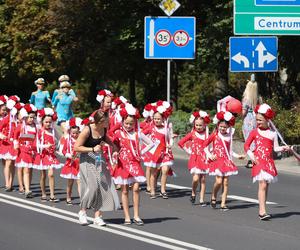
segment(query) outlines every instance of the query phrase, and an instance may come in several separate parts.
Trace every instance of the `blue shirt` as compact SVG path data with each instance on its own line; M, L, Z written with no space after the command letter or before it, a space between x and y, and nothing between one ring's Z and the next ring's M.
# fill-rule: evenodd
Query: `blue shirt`
M53 106L55 106L58 118L58 122L65 121L66 121L73 117L72 104L74 97L73 95L61 92L57 94L53 103L52 102Z
M38 91L32 92L29 102L35 106L38 110L42 109L46 107L46 101L50 100L50 95L48 91L36 90Z
M53 104L55 100L57 95L63 92L61 89L56 89L53 93L52 98L52 102ZM73 89L70 89L69 91L69 95L73 95L71 96L76 97L76 95Z

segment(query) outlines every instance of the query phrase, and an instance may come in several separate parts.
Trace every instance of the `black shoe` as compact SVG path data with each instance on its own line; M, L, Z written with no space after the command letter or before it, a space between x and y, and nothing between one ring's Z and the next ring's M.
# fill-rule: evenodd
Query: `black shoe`
M216 199L211 199L210 204L211 208L216 209Z
M264 213L266 214L260 215L259 214L259 219L265 221L271 219L271 215Z
M220 211L228 211L229 209L226 205L225 206L221 206L220 209Z
M206 207L207 205L207 203L205 202L201 202L199 203L201 207Z
M73 204L71 200L66 200L66 204L69 206L72 206Z
M191 194L190 199L191 203L194 204L195 204L195 202L196 196L192 196Z
M42 195L41 200L41 202L47 202L48 200L46 196L44 198Z
M135 220L137 219L133 219L133 221L136 225L141 226L145 225L144 224L144 222L140 219Z
M4 191L5 189L5 192L12 192L14 189L11 187L5 187Z
M146 189L145 192L145 193L150 194L151 194L151 190Z
M132 221L130 220L126 221L128 220L124 220L124 223L122 224L127 225L131 225L132 223Z
M27 192L25 192L25 198L28 199L33 198L33 195L31 191Z
M58 198L52 197L53 198L50 197L49 201L55 203L60 201Z
M253 166L252 160L251 162L250 159L245 167L248 168L252 168Z
M166 192L162 193L163 192L160 192L160 196L164 199L168 199L168 196Z

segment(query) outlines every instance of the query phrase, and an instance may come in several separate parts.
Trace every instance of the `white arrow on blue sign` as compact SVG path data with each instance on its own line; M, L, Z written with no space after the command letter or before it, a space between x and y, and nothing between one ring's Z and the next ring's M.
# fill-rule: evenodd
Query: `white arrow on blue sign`
M256 0L255 4L258 6L300 6L300 0Z
M231 37L229 41L230 45L230 72L274 72L278 71L278 62L277 58L278 50L278 41L277 37Z
M145 59L195 59L195 36L196 32L195 17L167 17L163 16L161 17L145 17L144 50L144 55Z

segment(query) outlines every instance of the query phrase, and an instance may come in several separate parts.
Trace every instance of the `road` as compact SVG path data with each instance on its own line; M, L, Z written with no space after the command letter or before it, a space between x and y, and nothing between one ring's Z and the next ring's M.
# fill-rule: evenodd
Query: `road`
M274 250L291 249L300 250L300 207L300 194L299 190L300 180L300 175L281 173L279 177L279 182L271 185L268 199L270 203L268 207L273 217L272 221L263 222L258 219L257 194L257 185L252 184L249 170L241 166L238 176L230 178L229 188L230 188L228 205L230 210L225 212L197 205L193 205L189 202L191 177L187 171L185 159L177 159L175 170L178 177L169 179L169 200L159 199L151 200L145 192L141 190L141 216L146 224L142 228L135 225L123 226L123 214L121 210L114 212L105 212L104 217L108 226L99 228L92 225L86 226L79 226L77 219L78 206L79 201L78 196L74 201L77 205L69 206L65 205L65 181L57 176L56 192L61 202L54 204L49 202L41 204L38 180L38 173L34 172L33 187L35 198L27 200L17 192L6 193L2 187L0 191L0 250L42 249L44 250L51 249L77 250L100 249L202 249L237 250L270 249ZM206 200L209 200L213 179L209 177L207 183ZM1 184L3 184L3 176L1 172ZM92 216L91 210L88 216Z

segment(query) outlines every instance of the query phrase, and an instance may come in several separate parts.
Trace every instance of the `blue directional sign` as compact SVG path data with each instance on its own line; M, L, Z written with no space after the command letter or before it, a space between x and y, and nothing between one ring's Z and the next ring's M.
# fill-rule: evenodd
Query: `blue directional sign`
M164 17L145 17L144 50L144 55L145 59L195 59L195 33L195 17Z
M229 42L230 44L230 72L274 72L278 71L278 62L277 57L278 45L278 41L277 37L231 37Z
M255 4L257 5L266 6L300 6L300 0L256 0Z

